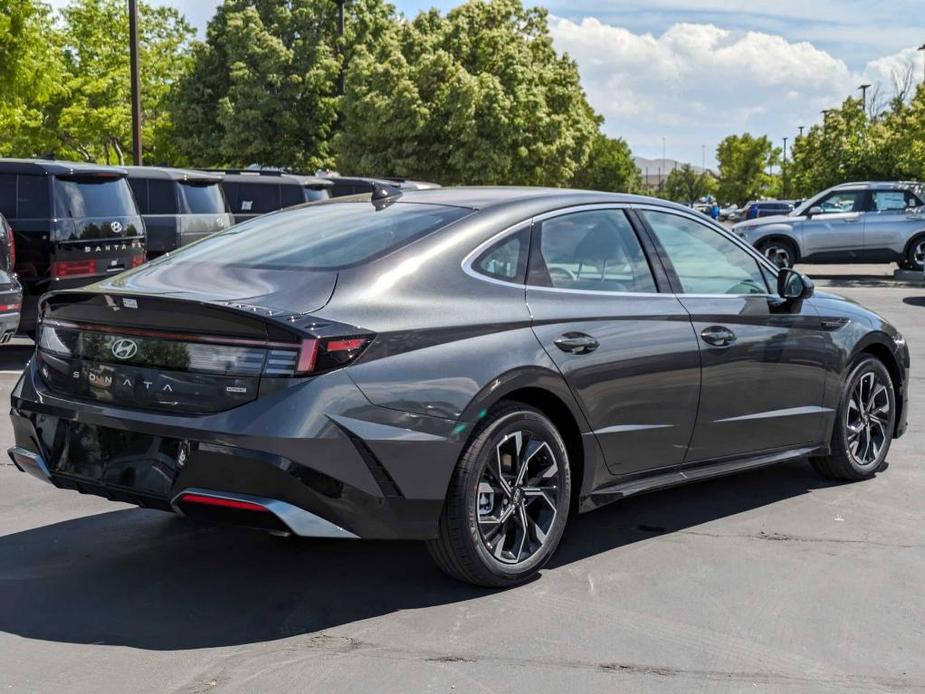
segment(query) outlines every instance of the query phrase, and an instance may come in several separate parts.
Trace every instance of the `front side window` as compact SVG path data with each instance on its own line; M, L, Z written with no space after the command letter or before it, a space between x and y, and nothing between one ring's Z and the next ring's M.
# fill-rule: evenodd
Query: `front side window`
M500 280L515 282L522 282L525 276L530 234L529 226L506 237L481 254L473 265L474 269L481 274Z
M861 191L845 191L832 193L814 205L822 208L822 214L831 214L857 212L861 210L863 194Z
M219 183L200 184L196 183L184 182L179 187L185 203L186 212L193 214L224 214L226 210L226 204Z
M564 289L613 292L657 292L655 281L638 239L624 212L620 210L593 210L561 215L541 222L538 229L538 256L531 263L530 283Z
M367 202L324 204L257 218L234 226L178 251L169 262L200 263L206 266L289 269L328 270L354 265L383 255L446 226L471 213L468 208L424 204L398 203L379 209Z
M74 179L56 178L55 183L56 197L60 211L60 216L78 219L123 216L133 216L137 214L137 209L129 187L124 178L87 177Z
M768 287L758 262L752 255L718 231L682 216L656 211L642 211L643 215L666 253L680 281L682 293L719 295L768 294Z

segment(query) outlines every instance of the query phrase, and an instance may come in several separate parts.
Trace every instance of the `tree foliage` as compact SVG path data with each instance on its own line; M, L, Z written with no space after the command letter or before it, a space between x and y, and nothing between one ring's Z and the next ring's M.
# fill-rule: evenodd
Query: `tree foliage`
M727 136L717 147L716 154L719 171L719 180L717 194L720 200L741 205L750 200L761 198L770 192L775 183L775 177L769 173L769 168L776 164L780 155L780 149L773 146L767 136L754 137L748 133Z
M593 139L588 158L579 168L573 181L574 187L595 190L634 193L640 191L642 187L641 173L635 163L629 145L622 139L609 137L599 132Z
M691 205L702 198L715 193L717 186L716 180L707 170L698 174L690 164L685 164L678 168L672 170L664 181L658 192L659 196L670 200Z
M573 60L556 54L548 28L546 10L524 8L520 0L468 1L444 15L435 10L421 14L412 22L402 23L375 45L359 47L347 71L347 87L343 104L344 122L336 141L340 168L358 173L417 177L451 184L492 183L569 185L588 158L600 121L588 104Z

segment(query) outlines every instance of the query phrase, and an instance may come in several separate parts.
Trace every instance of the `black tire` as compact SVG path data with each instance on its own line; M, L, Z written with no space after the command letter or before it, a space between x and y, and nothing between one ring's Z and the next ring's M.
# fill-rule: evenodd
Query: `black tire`
M503 402L492 408L474 432L461 455L449 485L436 539L426 542L429 552L440 569L453 578L484 587L509 587L528 581L547 563L558 546L568 517L571 494L571 476L566 446L555 426L543 413L527 405L514 402ZM524 458L527 466L518 485L516 470L505 483L498 482L496 471L504 478L508 462L519 471ZM532 520L532 529L525 532L515 555L518 527L529 527ZM511 549L506 551L508 535L513 529ZM495 522L507 513L507 521ZM510 495L503 489L507 483Z
M790 240L772 238L760 242L756 247L758 251L778 267L792 267L796 262L798 257L795 245Z
M921 272L925 267L925 240L925 236L921 236L912 240L907 249L904 261L905 268Z
M844 384L832 436L830 455L811 458L811 462L816 471L825 478L835 480L858 481L870 478L883 469L895 429L896 407L895 393L889 372L881 361L874 357L867 356L857 360ZM873 383L867 391L861 381ZM860 450L866 445L871 447Z

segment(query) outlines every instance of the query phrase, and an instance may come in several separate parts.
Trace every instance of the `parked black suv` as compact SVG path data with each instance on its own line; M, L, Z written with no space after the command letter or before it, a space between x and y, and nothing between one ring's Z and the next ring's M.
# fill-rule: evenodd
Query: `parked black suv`
M145 244L144 227L126 178L125 168L57 161L0 159L0 210L14 230L16 249L15 269L23 286L23 303L20 329L28 334L35 330L37 299L48 290L73 288L89 284L104 276L135 267L144 262Z
M224 175L192 170L156 167L127 167L128 179L144 222L146 231L147 255L149 259L159 256L232 225L234 221L221 186Z
M0 344L5 344L14 336L18 329L22 299L22 289L14 273L15 257L15 243L12 229L2 214L0 214Z
M229 170L221 172L225 174L222 185L236 223L244 221L263 214L295 205L330 198L329 192L333 184L329 180L320 177L287 173L277 170Z

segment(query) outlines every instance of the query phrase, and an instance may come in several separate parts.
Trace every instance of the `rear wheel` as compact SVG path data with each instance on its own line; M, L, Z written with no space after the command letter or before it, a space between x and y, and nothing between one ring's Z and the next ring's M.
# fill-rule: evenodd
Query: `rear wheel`
M538 410L518 403L505 403L491 410L464 450L452 477L439 527L438 538L427 543L431 555L442 570L454 578L481 586L496 587L512 586L526 581L546 564L558 546L568 515L571 491L571 480L567 451L562 438L550 420Z
M757 247L760 252L778 267L793 267L796 261L796 250L794 246L791 242L780 239L772 239L761 242Z
M925 237L921 237L914 240L910 245L906 253L905 264L907 268L918 271L925 269Z
M873 357L865 357L856 364L844 386L832 438L830 455L811 459L813 466L824 478L855 481L869 478L882 469L892 440L896 415L895 394L889 373L881 361Z

